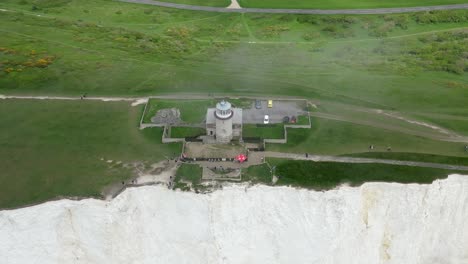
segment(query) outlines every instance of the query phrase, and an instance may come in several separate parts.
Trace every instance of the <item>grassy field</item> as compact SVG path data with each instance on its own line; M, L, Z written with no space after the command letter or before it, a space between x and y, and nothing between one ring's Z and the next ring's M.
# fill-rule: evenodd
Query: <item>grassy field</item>
M346 155L344 156L359 157L373 158L384 159L393 159L400 160L415 161L435 163L442 163L454 165L459 165L468 166L468 153L467 151L465 157L444 156L438 155L428 154L412 153L378 152L365 152L361 153Z
M358 186L366 182L388 182L429 184L438 179L443 179L452 173L458 173L455 171L443 170L439 169L415 167L377 164L352 164L325 162L297 161L277 159L268 159L269 163L276 167L275 173L279 178L276 185L290 185L311 188L317 190L327 190L332 189L342 184L348 184L352 186Z
M193 137L197 137L201 135L206 135L206 131L204 128L188 127L171 127L171 137L174 138L180 138Z
M271 184L272 182L272 175L269 167L265 164L260 164L262 165L255 165L248 168L242 171L242 181L247 181L253 183Z
M154 99L150 99L143 119L143 123L150 123L152 117L156 115L157 111L161 109L174 108L179 109L180 113L180 117L183 122L196 124L201 123L204 119L206 114L207 108L214 107L217 101L215 100L170 100Z
M425 6L455 4L462 4L467 2L460 0L404 0L386 1L364 0L290 0L286 1L276 0L239 0L240 5L243 7L270 8L296 8L303 9L307 8L314 9L314 8L321 9L345 9L368 8L377 8L400 7Z
M267 150L304 153L307 152L312 153L332 155L336 155L369 152L369 145L374 145L374 152L387 152L387 147L391 147L392 152L401 152L431 154L466 157L466 153L464 149L464 143L447 142L429 139L418 136L414 136L403 133L373 127L369 126L318 118L312 118L312 129L288 129L288 144L267 144ZM395 154L394 158L398 158Z
M245 124L244 126L243 124L243 129L242 134L244 138L252 138L273 139L280 139L284 138L284 126L281 124L267 125L263 125Z
M132 107L127 103L114 102L64 101L1 100L0 108L0 208L8 208L40 202L62 196L99 196L102 187L135 175L130 164L137 163L151 164L180 152L181 144L160 144L162 130L158 128L140 131L137 126L142 107ZM129 168L124 168L123 164L129 164Z
M190 190L190 188L187 183L191 183L191 184L194 189L199 188L200 182L201 184L202 173L202 169L199 165L193 164L182 164L177 171L176 174L174 181L174 188L179 189L186 191L186 190Z

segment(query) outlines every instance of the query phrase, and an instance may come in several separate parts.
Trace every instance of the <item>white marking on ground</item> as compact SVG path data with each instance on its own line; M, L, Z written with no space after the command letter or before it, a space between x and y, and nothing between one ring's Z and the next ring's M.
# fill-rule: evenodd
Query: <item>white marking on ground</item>
M381 114L397 119L413 124L430 128L444 134L450 135L453 133L451 133L445 129L442 128L431 124L426 123L421 121L411 120L407 118L397 115L393 113L389 113L378 110L377 113Z
M241 8L237 0L231 0L231 4L226 8L230 9L241 9Z
M131 104L131 106L135 106L143 104L146 104L148 101L148 99L144 98L143 99L139 99L135 101Z

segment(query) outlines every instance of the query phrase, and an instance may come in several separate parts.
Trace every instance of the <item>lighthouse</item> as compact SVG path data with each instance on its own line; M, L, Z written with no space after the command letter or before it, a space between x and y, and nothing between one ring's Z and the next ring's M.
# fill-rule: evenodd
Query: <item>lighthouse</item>
M228 143L232 140L233 136L233 124L232 120L234 115L234 111L233 111L229 102L223 100L216 105L216 109L214 113L216 125L216 141L219 143Z

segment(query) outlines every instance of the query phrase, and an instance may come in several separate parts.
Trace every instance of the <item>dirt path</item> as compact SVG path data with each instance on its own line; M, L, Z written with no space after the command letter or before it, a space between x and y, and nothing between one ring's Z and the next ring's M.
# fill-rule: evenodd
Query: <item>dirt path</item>
M369 163L384 164L397 165L419 167L433 168L442 169L453 170L468 171L468 166L464 166L445 164L423 162L409 161L394 160L380 159L366 158L348 157L334 156L320 155L310 155L306 158L304 154L289 153L273 152L267 151L265 152L254 152L249 155L249 161L251 157L256 161L260 160L265 157L290 159L297 160L309 160L319 162L327 162L350 163Z
M149 0L119 0L117 1L140 4L159 6L187 10L202 11L228 13L269 13L292 14L323 14L327 15L340 14L382 14L403 13L414 12L459 9L468 9L468 4L443 5L437 6L414 7L394 8L359 9L338 9L334 10L316 9L277 9L255 8L237 8L198 6L172 3Z
M231 4L226 8L230 9L239 9L241 8L237 0L231 0Z

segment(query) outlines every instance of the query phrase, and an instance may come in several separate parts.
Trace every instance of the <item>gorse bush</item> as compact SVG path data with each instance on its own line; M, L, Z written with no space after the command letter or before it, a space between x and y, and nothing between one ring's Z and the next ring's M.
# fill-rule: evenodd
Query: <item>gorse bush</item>
M468 22L468 10L452 10L448 11L439 11L435 12L435 11L428 12L416 13L413 15L413 19L418 23L422 24L439 23L453 23Z

